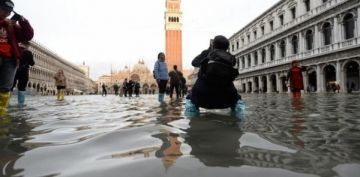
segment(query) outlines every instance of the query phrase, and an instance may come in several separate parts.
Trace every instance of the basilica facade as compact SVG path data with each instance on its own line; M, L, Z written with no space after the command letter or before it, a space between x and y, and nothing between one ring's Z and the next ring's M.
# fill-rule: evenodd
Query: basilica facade
M281 0L255 19L253 21L230 37L230 52L236 56L237 64L240 74L235 83L235 84L240 91L249 93L258 92L264 92L268 93L275 92L288 92L286 81L287 72L290 67L290 63L295 60L299 60L303 66L308 66L308 70L303 73L305 89L312 92L330 92L335 84L340 85L341 91L345 92L350 90L355 91L360 91L360 74L359 70L360 62L360 0Z

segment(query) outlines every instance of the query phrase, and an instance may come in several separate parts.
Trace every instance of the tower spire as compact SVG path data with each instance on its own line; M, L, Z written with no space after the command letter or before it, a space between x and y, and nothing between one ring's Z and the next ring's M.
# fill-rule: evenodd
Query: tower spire
M166 58L168 66L168 68L173 68L173 64L178 66L178 70L182 71L182 14L180 6L181 4L181 0L166 0L165 24L166 38Z

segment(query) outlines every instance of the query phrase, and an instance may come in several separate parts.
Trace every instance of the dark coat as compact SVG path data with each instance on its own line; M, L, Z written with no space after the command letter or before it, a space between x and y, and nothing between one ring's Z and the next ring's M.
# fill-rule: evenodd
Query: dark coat
M30 66L34 66L35 62L34 61L32 52L27 49L23 48L21 48L22 50L22 59L20 65L17 70L16 75L16 79L21 79L28 80L29 74L29 68Z
M198 78L195 83L193 87L189 96L191 100L196 106L208 109L221 109L226 108L233 107L236 103L242 97L238 93L232 81L225 85L213 84L206 82L204 76L203 71L206 67L209 60L207 57L210 51L209 50L205 50L192 61L192 65L195 67L200 67L200 70L198 74ZM230 54L229 54L231 62L234 67L235 63L235 58Z

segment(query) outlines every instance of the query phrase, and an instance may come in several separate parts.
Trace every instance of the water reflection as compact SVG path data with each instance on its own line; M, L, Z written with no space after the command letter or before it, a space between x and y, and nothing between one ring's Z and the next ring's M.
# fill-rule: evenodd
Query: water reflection
M176 161L182 154L181 149L180 151L181 143L178 139L179 135L174 133L169 132L165 132L167 133L164 133L153 135L152 136L161 140L162 141L162 145L159 150L156 151L155 155L157 158L161 158L163 164L166 170L167 171L170 167L174 165Z
M240 121L228 116L220 115L208 114L204 114L196 118L192 118L189 124L190 127L186 130L185 144L186 143L191 146L191 150L190 154L199 159L204 165L209 166L229 167L230 166L240 166L243 164L243 160L239 157L239 153L240 145L239 140L243 133L239 127Z

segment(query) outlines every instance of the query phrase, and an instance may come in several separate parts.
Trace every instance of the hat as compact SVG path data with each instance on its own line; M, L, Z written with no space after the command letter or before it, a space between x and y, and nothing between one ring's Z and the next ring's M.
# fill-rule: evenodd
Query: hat
M14 4L11 0L0 0L0 8L11 12L12 10L13 12Z
M221 35L219 35L215 37L213 41L213 45L215 49L220 49L227 50L229 46L229 42L227 38Z

